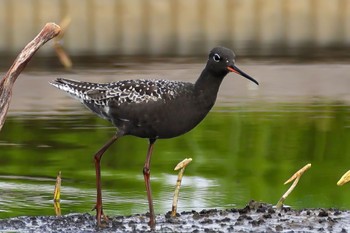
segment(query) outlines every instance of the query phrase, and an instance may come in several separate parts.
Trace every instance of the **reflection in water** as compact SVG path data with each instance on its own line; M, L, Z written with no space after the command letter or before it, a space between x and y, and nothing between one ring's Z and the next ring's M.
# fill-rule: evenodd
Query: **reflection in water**
M187 168L180 194L179 211L194 209L243 207L251 198L275 204L287 188L282 184L295 170L308 163L312 163L312 168L301 179L298 186L285 203L296 208L311 207L329 207L350 208L350 201L346 187L337 187L336 182L343 173L349 169L349 136L350 126L349 103L349 65L332 63L311 65L262 63L250 61L241 67L261 83L259 89L234 75L229 75L221 86L216 107L196 129L185 135L171 140L158 140L152 160L152 185L156 213L164 213L170 210L177 173L173 171L174 166L185 157L192 157L194 162ZM95 203L95 174L92 156L115 131L110 124L88 112L78 103L49 86L48 81L61 77L97 82L104 82L138 78L160 78L189 81L195 81L203 67L203 60L167 60L163 58L147 61L124 60L118 57L104 62L93 61L87 66L76 66L73 72L65 73L54 64L49 65L47 60L29 72L30 65L17 81L8 119L0 135L0 218L23 215L55 215L52 200L56 173L61 170L63 174L62 193L62 214L77 212L89 212ZM109 215L145 213L148 209L142 171L148 141L126 136L110 148L102 160L102 183L105 212ZM117 70L113 68L112 60L118 62ZM330 99L345 102L331 102Z
M254 103L244 106L216 107L196 129L183 136L169 140L158 140L152 161L152 186L156 213L164 213L170 211L177 174L173 169L178 162L187 157L192 157L193 161L186 170L180 193L178 212L194 209L243 207L251 198L275 204L288 187L283 186L283 182L298 169L308 163L312 163L312 167L301 179L298 186L285 203L296 208L311 207L329 207L350 208L349 190L345 187L337 187L336 182L343 173L350 168L350 108L347 104L327 102L314 102L312 103L290 103L286 104ZM70 115L48 115L44 117L35 115L17 116L9 117L0 135L1 154L0 159L0 218L23 215L54 215L52 198L57 171L62 171L61 209L63 214L75 212L89 212L95 203L95 174L92 157L94 153L115 131L107 122L87 112L77 114L73 111ZM123 138L108 150L102 160L102 182L104 209L108 215L123 215L135 213L145 213L148 209L142 171L148 140L131 137Z
M220 197L218 195L213 199L213 195L218 185L214 182L216 181L209 178L207 179L197 176L187 176L185 174L181 185L179 202L178 207L182 211L196 209L201 206L213 206L213 202ZM168 190L162 190L169 192L164 194L168 195L167 200L161 200L161 209L168 210L171 206L177 178L177 175L172 175L164 174L164 179L162 179L164 183L168 187L172 187Z

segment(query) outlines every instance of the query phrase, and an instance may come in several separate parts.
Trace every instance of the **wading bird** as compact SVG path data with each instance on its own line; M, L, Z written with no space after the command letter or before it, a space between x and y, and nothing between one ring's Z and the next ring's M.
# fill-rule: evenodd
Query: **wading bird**
M125 135L131 135L149 139L149 144L145 163L143 168L143 172L146 188L149 206L150 220L149 224L153 229L155 225L155 217L152 199L150 180L150 167L151 157L155 141L159 139L173 138L188 132L201 122L214 105L220 85L224 77L230 72L236 73L258 84L258 82L235 66L235 54L230 49L222 47L216 47L210 51L207 63L196 82L194 83L165 80L126 80L108 83L96 83L77 81L59 78L51 82L52 85L68 93L77 99L90 110L99 116L111 122L117 129L116 133L112 137L94 156L96 173L97 199L95 207L97 213L96 217L99 225L102 216L107 219L103 212L102 203L101 183L100 160L105 151L119 138Z

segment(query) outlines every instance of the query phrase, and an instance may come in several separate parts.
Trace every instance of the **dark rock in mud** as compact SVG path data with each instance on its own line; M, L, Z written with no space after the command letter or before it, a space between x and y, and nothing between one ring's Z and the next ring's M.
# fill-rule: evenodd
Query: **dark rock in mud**
M269 204L251 201L247 206L241 209L218 210L216 209L203 210L199 212L195 211L182 212L174 218L168 213L164 215L157 215L156 220L157 221L156 232L350 232L350 212L333 209L314 209L294 210L290 208L283 208L279 211ZM147 224L148 220L148 216L139 214L130 216L120 216L110 217L108 222L101 227L96 227L95 216L88 214L71 214L63 216L53 216L19 217L0 220L0 231L11 232L149 232L150 228Z

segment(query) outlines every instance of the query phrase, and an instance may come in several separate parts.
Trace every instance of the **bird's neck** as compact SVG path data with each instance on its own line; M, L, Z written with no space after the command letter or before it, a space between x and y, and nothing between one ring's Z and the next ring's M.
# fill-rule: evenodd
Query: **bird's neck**
M221 83L226 74L216 74L211 72L207 69L205 68L202 72L195 84L195 86L194 86L196 98L208 107L211 108L214 104L216 100L217 94Z

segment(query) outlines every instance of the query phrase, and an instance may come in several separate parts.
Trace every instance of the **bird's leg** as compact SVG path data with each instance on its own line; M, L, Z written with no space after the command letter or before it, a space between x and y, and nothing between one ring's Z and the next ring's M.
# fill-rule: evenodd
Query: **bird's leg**
M144 165L143 172L146 188L148 201L149 205L149 209L150 217L149 225L153 231L154 227L155 229L155 217L153 205L151 189L150 184L150 165L151 157L153 149L154 144L156 140L157 139L149 139L149 146L148 148L146 160Z
M96 175L96 179L97 197L96 204L93 210L96 209L96 215L97 223L100 227L101 223L101 216L103 216L106 222L108 220L107 216L103 214L102 201L101 181L100 161L102 156L107 149L119 138L118 134L115 134L94 156L95 164Z

